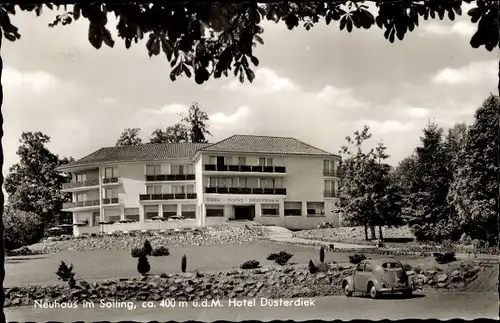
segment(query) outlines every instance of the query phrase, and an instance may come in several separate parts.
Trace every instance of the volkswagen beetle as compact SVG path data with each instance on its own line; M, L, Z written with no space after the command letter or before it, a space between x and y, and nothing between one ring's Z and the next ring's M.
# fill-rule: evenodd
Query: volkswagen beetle
M364 260L358 264L353 275L345 278L342 283L342 287L346 296L350 297L354 292L369 293L372 299L378 298L381 294L400 293L406 296L412 295L413 288L409 278L401 262L393 258L380 258L378 259L368 259Z

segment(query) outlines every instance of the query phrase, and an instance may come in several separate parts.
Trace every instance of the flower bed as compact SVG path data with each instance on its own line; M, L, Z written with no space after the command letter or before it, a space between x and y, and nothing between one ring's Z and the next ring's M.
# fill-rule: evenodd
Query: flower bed
M36 245L30 246L30 249L45 253L50 253L59 252L64 250L75 251L110 250L129 250L134 247L142 244L144 239L148 239L154 245L163 245L171 247L180 247L235 243L243 243L258 239L264 235L263 230L259 228L251 227L242 227L220 226L218 227L208 227L189 229L184 229L136 231L92 234L84 234L78 237L70 236L63 236L50 238Z
M18 287L5 289L6 297L5 306L32 306L35 300L43 300L47 302L52 302L56 301L60 303L90 301L158 301L168 298L179 300L186 300L221 299L239 297L258 297L279 298L333 296L342 294L341 283L344 278L353 273L353 266L330 264L328 270L314 274L308 272L307 266L301 265L278 267L268 267L249 270L232 270L223 272L179 274L163 274L159 277L120 279L92 282L78 281L76 287L72 289L63 284L47 286ZM458 266L452 274L442 270L425 270L413 269L416 287L423 290L436 289L461 289L469 282L475 279L481 270L480 266L465 266Z

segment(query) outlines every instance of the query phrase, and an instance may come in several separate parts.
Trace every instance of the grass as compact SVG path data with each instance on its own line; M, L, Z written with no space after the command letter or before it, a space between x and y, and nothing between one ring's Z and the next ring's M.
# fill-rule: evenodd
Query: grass
M5 287L59 283L55 273L61 261L73 264L75 273L75 279L100 279L138 276L137 269L137 258L131 257L129 250L115 251L93 251L71 252L66 251L49 255L18 257L14 263L7 260L6 267ZM170 257L148 257L151 268L150 274L160 274L166 272L180 272L181 258L185 253L188 258L188 270L211 271L225 270L238 267L247 260L258 260L261 266L275 265L274 262L266 259L268 254L286 251L294 255L290 263L307 264L311 258L317 265L319 261L319 252L317 247L294 245L286 245L265 241L255 241L250 243L240 244L204 246L197 247L170 248ZM424 259L414 256L412 257L399 257L403 262L418 265L422 267L430 267L437 266L433 257ZM349 264L349 253L339 253L325 252L325 262L335 262L341 264Z

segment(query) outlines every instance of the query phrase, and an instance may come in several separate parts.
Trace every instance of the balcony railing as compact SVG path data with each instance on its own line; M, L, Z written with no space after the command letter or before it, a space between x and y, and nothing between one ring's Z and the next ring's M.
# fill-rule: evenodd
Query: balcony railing
M190 174L174 175L170 174L172 175L146 175L146 181L178 181L195 180L195 174Z
M326 190L323 192L323 196L326 197L338 197L338 195L336 191L330 190Z
M119 199L117 198L105 198L103 199L103 203L104 205L111 204L117 204L119 203Z
M86 187L97 186L99 185L99 181L97 180L88 180L90 181L77 182L63 183L63 189L77 188Z
M204 171L218 171L241 172L249 172L270 173L286 173L286 166L261 166L239 165L226 165L204 164Z
M69 209L83 207L95 206L99 206L100 205L100 201L98 200L87 200L89 201L85 201L73 202L63 203L63 209Z
M276 189L268 188L238 188L230 187L232 188L214 187L205 187L205 193L224 194L251 194L274 195L286 195L286 188L274 188Z
M323 169L323 176L337 177L338 175L337 176L337 172L336 170L328 169Z
M110 184L119 183L119 178L117 177L105 177L107 178L103 178L103 184Z
M191 199L196 199L196 193L177 193L175 194L141 194L139 197L140 201L149 201L168 200Z

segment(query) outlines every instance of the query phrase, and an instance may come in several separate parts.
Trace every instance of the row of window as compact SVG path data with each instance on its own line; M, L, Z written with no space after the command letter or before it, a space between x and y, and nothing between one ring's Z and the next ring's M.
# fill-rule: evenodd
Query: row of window
M194 174L193 164L170 164L170 175L175 175ZM167 173L168 172L162 171L162 169L161 164L153 164L149 165L146 165L146 175L149 176L163 175Z
M97 180L99 176L98 173L77 173L75 177L75 181L78 182L84 182L88 180ZM105 167L104 170L104 178L108 178L119 177L118 171L118 167Z
M303 212L302 211L302 202L288 202L288 201L284 203L284 216L301 216ZM325 215L325 209L324 202L306 202L307 211L307 215ZM261 215L279 215L279 204L261 204Z
M283 188L283 178L257 178L253 177L249 178L241 177L233 177L235 178L227 177L210 177L208 181L210 187L232 188Z
M147 186L146 187L146 194L177 194L190 193L194 193L194 185L149 185Z
M228 165L247 165L247 158L243 156L238 157L232 156L209 156L209 164ZM258 166L277 166L274 160L274 158L264 157L259 157L258 160Z
M152 205L144 206L144 215L146 220L149 220L153 218L158 217L168 218L172 216L177 216L177 205L173 204L166 204L162 206L162 213L160 216L160 209L159 205ZM189 219L196 219L196 204L181 204L181 214L184 218Z
M78 202L82 202L90 200L98 200L99 196L98 192L95 192L91 193L74 193L75 200L73 201ZM103 198L108 199L114 198L118 198L118 190L115 188L107 188L103 190Z

